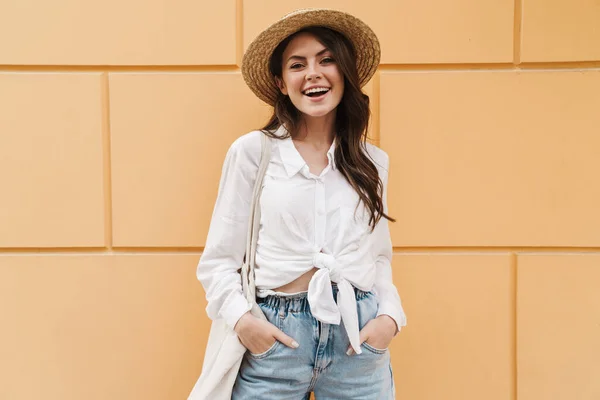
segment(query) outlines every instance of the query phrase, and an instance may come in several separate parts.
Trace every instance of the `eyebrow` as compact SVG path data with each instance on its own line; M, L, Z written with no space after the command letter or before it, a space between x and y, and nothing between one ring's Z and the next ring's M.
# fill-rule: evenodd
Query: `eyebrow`
M290 56L286 62L286 63L293 59L304 60L306 60L306 57L304 57L296 55L291 55L293 56ZM315 55L318 56L322 55L325 53L330 50L328 48L324 48L324 49L320 51Z

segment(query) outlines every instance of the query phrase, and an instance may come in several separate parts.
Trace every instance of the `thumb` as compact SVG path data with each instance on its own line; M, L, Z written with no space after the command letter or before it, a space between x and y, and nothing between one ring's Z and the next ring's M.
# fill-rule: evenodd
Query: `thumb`
M277 328L276 327L274 333L273 331L273 336L280 342L289 347L294 349L299 347L299 344L291 337L285 334L284 332Z

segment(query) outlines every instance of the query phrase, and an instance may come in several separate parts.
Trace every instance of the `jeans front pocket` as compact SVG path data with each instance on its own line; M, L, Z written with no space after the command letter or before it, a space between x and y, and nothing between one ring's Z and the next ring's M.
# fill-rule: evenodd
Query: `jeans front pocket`
M379 308L377 298L372 292L368 292L366 296L361 299L357 301L357 307L359 322L359 329L362 330L367 323L373 319L377 317L378 310ZM374 347L366 342L363 342L361 345L364 349L371 353L379 355L385 354L388 350L387 348L381 349Z
M263 312L268 321L279 329L281 329L281 319L279 316L278 311L268 306L264 305L264 303L260 303L259 306ZM261 353L256 354L249 351L246 351L250 358L257 359L262 359L267 357L276 351L281 344L277 339L267 350Z
M386 349L379 349L374 347L370 345L366 342L364 342L363 344L362 342L362 347L366 349L368 351L375 354L380 355L384 354L388 351L387 347Z
M253 358L254 359L262 359L266 357L267 357L274 352L281 343L277 339L275 342L269 349L262 353L255 354L248 351L249 356Z

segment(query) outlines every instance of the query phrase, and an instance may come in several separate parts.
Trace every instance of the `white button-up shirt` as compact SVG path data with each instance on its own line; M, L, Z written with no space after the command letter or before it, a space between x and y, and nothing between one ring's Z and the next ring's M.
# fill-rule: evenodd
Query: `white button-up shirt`
M261 216L256 255L256 285L259 297L274 294L272 290L291 282L315 267L319 269L309 281L308 300L313 316L323 323L338 324L343 320L351 345L356 353L360 353L358 317L353 286L364 291L375 291L379 304L378 315L386 314L394 319L399 329L407 322L397 290L393 283L391 268L392 247L387 220L383 217L372 232L368 223L369 215L363 204L358 202L359 196L336 167L334 156L334 143L327 153L328 165L318 176L310 173L308 166L290 138L282 139L271 139L273 151L266 173L260 202ZM237 139L229 149L223 168L219 190L205 248L197 269L197 276L205 288L208 302L207 312L210 319L223 318L232 328L250 306L241 291L241 280L238 272L244 255L252 191L260 160L260 131L254 131ZM386 197L389 160L386 152L368 143L366 150L376 166L384 185L384 209L387 213ZM337 304L332 295L332 281L338 285ZM282 136L286 130L281 126L275 134Z

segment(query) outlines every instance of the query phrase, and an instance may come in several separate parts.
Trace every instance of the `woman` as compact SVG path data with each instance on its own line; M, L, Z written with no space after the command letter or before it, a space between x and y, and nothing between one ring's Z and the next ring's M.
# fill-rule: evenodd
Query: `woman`
M244 55L242 72L248 85L259 98L274 106L273 116L262 130L249 133L236 140L228 151L206 246L199 263L197 274L207 293L207 313L211 319L223 318L232 327L247 350L233 389L232 399L306 399L313 391L318 399L394 399L394 392L388 345L406 322L399 295L392 281L391 264L392 251L385 200L389 161L386 153L366 141L369 113L369 98L360 89L375 73L380 57L379 43L371 29L357 18L342 12L320 9L298 11L288 15L261 33L252 43ZM272 153L265 177L260 201L261 215L256 257L255 279L259 305L269 321L260 320L249 313L250 306L242 293L238 269L242 264L252 191L260 158L260 137L268 134L272 143Z

